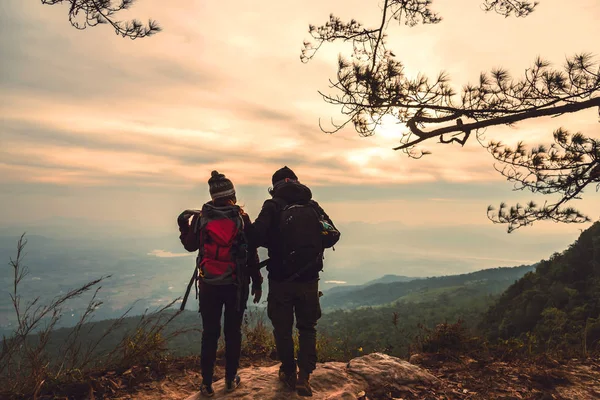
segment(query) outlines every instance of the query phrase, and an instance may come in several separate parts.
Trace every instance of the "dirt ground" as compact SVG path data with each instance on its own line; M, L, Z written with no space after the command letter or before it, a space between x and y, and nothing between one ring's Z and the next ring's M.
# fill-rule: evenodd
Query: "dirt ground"
M600 359L574 360L562 362L546 359L522 361L487 361L475 360L465 357L454 359L443 359L438 356L417 356L410 360L439 378L440 382L437 387L405 386L402 392L386 393L384 388L376 388L366 394L365 400L383 399L456 400L460 399L483 400L522 400L545 400L556 399L585 400L600 399ZM68 396L51 396L55 399L138 399L142 400L167 399L184 399L197 391L201 380L198 357L188 357L167 362L150 367L136 367L123 372L109 372L94 378L86 386L69 389ZM270 366L277 362L268 359L242 359L241 368L252 366ZM224 378L223 361L219 359L215 372L216 380Z

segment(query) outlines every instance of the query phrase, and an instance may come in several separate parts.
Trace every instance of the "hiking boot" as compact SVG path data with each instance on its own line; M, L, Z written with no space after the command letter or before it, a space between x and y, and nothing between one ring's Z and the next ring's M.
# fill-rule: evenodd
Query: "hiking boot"
M225 391L229 393L230 392L234 391L237 387L239 387L241 380L239 375L236 375L233 379L229 380L230 379L226 379L225 386Z
M297 378L295 373L291 374L288 374L282 370L280 370L279 373L279 380L283 382L289 389L294 390L296 389L296 384Z
M201 396L206 397L213 397L215 393L213 389L211 384L205 384L203 383L200 387L200 392Z
M296 385L297 394L300 396L307 397L312 397L312 389L310 385L309 378L309 374L304 373L300 371Z

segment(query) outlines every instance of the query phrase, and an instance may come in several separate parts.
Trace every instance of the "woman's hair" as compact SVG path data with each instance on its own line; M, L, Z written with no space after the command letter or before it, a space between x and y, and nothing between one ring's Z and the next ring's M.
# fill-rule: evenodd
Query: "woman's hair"
M238 204L237 203L237 199L235 195L234 195L226 197L220 198L213 200L213 204L217 206L234 205ZM245 215L244 206L242 205L238 205L243 215L244 213Z
M213 200L213 203L216 205L234 205L237 203L237 199L235 195L230 195L232 196L223 197Z

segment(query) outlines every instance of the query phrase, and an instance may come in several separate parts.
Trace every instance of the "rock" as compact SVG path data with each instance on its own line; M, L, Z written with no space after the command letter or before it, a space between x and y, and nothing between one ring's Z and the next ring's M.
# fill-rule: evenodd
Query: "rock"
M418 354L414 354L410 356L409 363L414 364L425 367L433 366L439 363L439 356L435 354L428 353Z
M422 354L416 353L417 354L412 354L409 359L409 362L412 364L420 365L424 363L425 358Z
M437 378L419 367L408 362L385 354L377 353L373 353L351 360L347 366L348 372L361 376L371 385L376 385L382 382L399 382L405 385L413 383L426 384L436 384Z
M311 378L311 383L313 390L313 399L318 400L331 399L369 399L377 393L384 391L390 393L409 390L410 385L417 384L422 386L437 385L437 378L416 366L397 358L378 353L375 353L354 359L347 363L335 362L319 363ZM224 380L217 381L213 386L216 393L214 398L221 399L247 399L282 400L305 399L286 389L278 379L278 365L269 367L253 367L240 370L239 374L242 380L240 387L232 393L226 394L224 390ZM200 400L204 398L197 393L185 400Z

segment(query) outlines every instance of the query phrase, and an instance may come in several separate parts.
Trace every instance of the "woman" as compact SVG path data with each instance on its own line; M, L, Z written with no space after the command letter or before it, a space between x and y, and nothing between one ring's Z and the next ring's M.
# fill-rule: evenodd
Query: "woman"
M221 319L224 307L224 328L226 355L225 387L227 392L235 390L240 385L240 378L237 374L241 350L241 326L248 297L248 288L252 279L252 293L254 303L259 303L262 293L262 278L258 265L259 260L256 248L249 248L246 237L251 225L250 217L237 204L235 189L231 181L217 171L213 171L208 181L211 200L203 206L201 211L185 210L178 218L180 233L180 239L185 249L191 252L199 250L197 261L200 306L203 328L201 351L201 364L203 381L200 388L201 394L211 398L214 394L212 383L216 353L221 330Z

